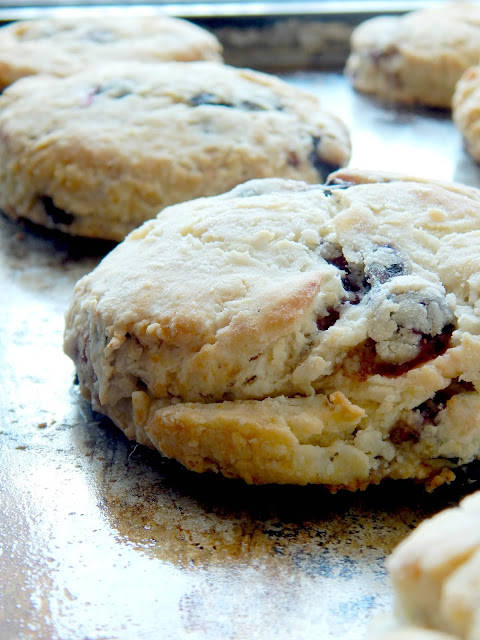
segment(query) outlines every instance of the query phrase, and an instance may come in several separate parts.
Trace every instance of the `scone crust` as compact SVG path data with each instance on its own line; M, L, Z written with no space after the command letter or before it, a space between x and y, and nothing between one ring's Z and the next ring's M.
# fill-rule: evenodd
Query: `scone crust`
M163 15L153 15L149 16L133 15L126 17L110 15L106 16L90 16L87 20L76 17L55 17L43 19L18 21L2 27L0 31L0 88L4 88L22 77L42 73L64 76L83 70L86 66L115 61L140 61L154 63L171 60L185 61L198 60L222 60L222 47L214 35L188 21Z
M458 2L441 3L437 6L399 16L384 16L373 18L361 24L354 30L351 40L351 52L346 65L346 73L357 90L374 95L385 100L450 109L455 86L464 71L480 60L480 8L478 3Z
M480 492L477 491L463 500L458 507L447 509L430 519L421 523L413 533L395 549L387 564L395 591L397 617L400 621L422 625L427 628L444 632L459 640L472 640L478 637L480 630L480 525Z
M130 438L154 447L197 471L213 470L254 483L322 483L332 488L360 489L383 478L418 478L434 486L454 478L453 467L476 459L480 450L480 337L479 298L480 192L460 185L442 185L405 177L344 170L333 175L328 186L272 179L248 182L221 196L196 200L169 208L129 235L96 269L77 284L66 324L65 350L76 364L82 392L97 410L111 417Z
M346 164L350 156L350 138L345 125L334 116L324 111L318 99L270 75L211 62L167 62L156 65L137 63L106 65L64 78L37 76L20 80L6 90L0 98L0 208L13 218L22 218L72 234L121 241L127 233L168 205L198 197L222 193L249 179L275 176L321 182L330 171Z

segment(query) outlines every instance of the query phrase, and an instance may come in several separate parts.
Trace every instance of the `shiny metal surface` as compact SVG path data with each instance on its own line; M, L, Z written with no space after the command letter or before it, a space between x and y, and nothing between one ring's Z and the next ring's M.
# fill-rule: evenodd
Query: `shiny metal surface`
M478 468L470 468L452 485L427 494L422 487L406 482L388 483L361 493L329 495L322 487L251 487L215 476L197 476L147 450L127 441L108 421L93 413L76 392L73 367L62 351L63 316L76 280L95 266L110 246L71 239L11 222L0 217L0 639L71 640L176 639L200 640L287 639L352 640L364 637L370 618L390 609L390 588L384 569L384 557L421 520L478 487ZM344 118L353 131L353 166L388 169L480 185L480 170L467 156L447 113L406 110L379 104L353 93L340 74L297 73L284 76L287 80L322 96L324 104Z
M435 4L436 0L340 0L267 0L260 2L253 0L235 0L231 1L205 0L198 2L194 0L178 0L170 2L166 0L151 0L140 3L133 0L56 0L10 0L10 2L2 2L0 6L0 20L13 20L39 17L46 12L60 14L67 12L83 13L108 9L117 12L141 11L148 12L159 10L170 15L188 18L201 18L258 17L262 18L276 16L300 15L345 17L353 14L372 15L384 12L395 13L402 13Z

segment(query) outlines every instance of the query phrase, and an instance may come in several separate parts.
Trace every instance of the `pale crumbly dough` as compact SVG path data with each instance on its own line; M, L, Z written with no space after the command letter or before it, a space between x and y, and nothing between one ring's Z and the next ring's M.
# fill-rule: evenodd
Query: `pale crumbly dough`
M412 623L433 631L446 633L459 640L478 640L480 636L480 492L476 492L463 500L458 507L447 509L420 524L415 531L394 550L387 562L388 569L394 586L396 603L396 614L400 623ZM406 625L405 634L410 629Z
M138 63L106 65L64 78L34 76L17 81L0 96L0 207L10 218L25 218L42 225L75 235L122 240L126 234L166 206L194 198L222 193L249 179L275 176L317 182L348 162L350 155L350 136L343 122L323 109L319 99L271 75L212 62L166 62L155 65Z
M449 109L456 83L465 70L480 61L480 5L475 2L454 2L438 2L435 6L397 16L381 16L370 19L361 24L353 31L351 39L351 52L346 64L345 72L356 89L389 101Z
M138 61L154 63L171 60L185 61L198 60L222 60L222 46L212 33L188 21L159 14L146 16L135 15L127 16L104 15L81 18L77 16L18 21L0 28L0 88L4 88L20 78L41 73L66 76L92 65L97 66L101 63L117 61Z
M462 134L466 149L471 156L478 162L480 162L480 66L475 66L468 69L462 76L457 84L452 102L452 117L458 129Z
M432 487L454 478L453 468L476 459L480 453L480 191L460 185L445 185L399 176L344 170L333 174L326 186L274 179L250 181L218 197L200 199L168 208L128 236L93 272L78 282L66 320L65 350L76 364L81 391L96 410L110 417L131 439L156 448L194 471L215 471L253 483L322 483L334 490L363 488L384 478L418 478Z

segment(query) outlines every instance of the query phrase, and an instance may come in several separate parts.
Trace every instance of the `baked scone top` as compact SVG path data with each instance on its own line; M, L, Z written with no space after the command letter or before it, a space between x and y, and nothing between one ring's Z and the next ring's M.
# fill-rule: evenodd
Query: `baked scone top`
M356 89L374 94L382 98L411 104L416 103L434 107L449 108L456 83L464 71L480 60L480 7L477 2L438 2L435 6L397 16L379 16L361 23L354 31L351 38L351 53L346 65L346 71Z
M222 193L249 179L275 176L315 182L323 181L331 171L345 165L350 157L350 137L343 122L323 109L320 99L271 75L209 61L167 62L155 65L135 62L104 64L64 78L40 75L19 80L0 95L0 208L13 218L21 217L74 234L118 240L166 206L201 196Z
M21 77L43 73L64 76L81 70L90 65L98 66L100 62L131 61L156 62L170 60L184 61L201 59L212 60L222 60L222 47L214 35L188 21L163 15L144 16L140 15L122 16L109 15L103 16L92 15L87 18L71 17L54 17L42 19L19 21L0 28L0 87L6 87Z
M258 439L280 420L287 420L291 447L303 445L304 458L321 450L331 464L329 469L297 468L286 473L228 470L252 481L322 482L355 488L384 477L427 477L450 463L449 458L472 460L480 450L479 397L475 390L480 381L479 252L480 195L477 190L345 170L333 175L341 183L323 186L277 180L252 181L218 197L198 200L172 207L131 234L94 272L79 281L67 319L66 350L76 363L82 388L98 409L107 413L132 437L158 441L158 429L151 426L165 408L190 413L174 419L176 425L205 416L214 423L216 408L228 412L223 422L258 420ZM136 409L145 416L134 427Z

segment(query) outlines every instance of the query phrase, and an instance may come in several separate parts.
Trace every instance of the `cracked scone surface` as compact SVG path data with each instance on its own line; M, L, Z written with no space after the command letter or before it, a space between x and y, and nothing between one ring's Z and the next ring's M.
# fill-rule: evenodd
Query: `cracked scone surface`
M4 88L22 77L42 73L64 76L80 71L90 65L98 66L99 62L136 60L153 63L170 60L188 61L193 60L222 60L222 47L214 35L188 21L161 15L120 17L122 16L91 16L87 19L82 19L77 16L18 21L0 28L0 87Z
M156 65L135 63L103 66L64 78L36 76L19 80L0 96L0 207L11 219L22 218L75 235L121 241L126 234L166 206L198 197L222 193L249 179L273 176L315 182L321 181L332 171L347 163L350 156L350 136L343 122L323 109L318 98L302 91L271 75L234 68L217 62L167 62Z
M394 586L397 617L400 623L412 623L434 631L446 633L455 640L476 640L480 635L480 491L467 496L457 507L444 510L432 518L421 523L414 532L397 547L386 562Z
M465 186L436 184L397 176L343 170L332 175L330 186L272 179L250 181L218 197L200 199L171 207L130 234L93 272L77 282L66 323L65 350L76 364L81 391L97 411L109 416L130 438L154 447L195 471L213 470L254 483L323 483L332 488L360 489L385 477L422 479L433 487L454 477L453 467L475 459L480 453L480 328L479 305L480 191Z
M480 60L480 7L478 3L450 2L406 14L402 16L380 16L364 22L355 29L351 38L351 52L346 64L346 72L356 89L389 101L396 101L407 104L416 104L449 109L456 84L464 71Z

